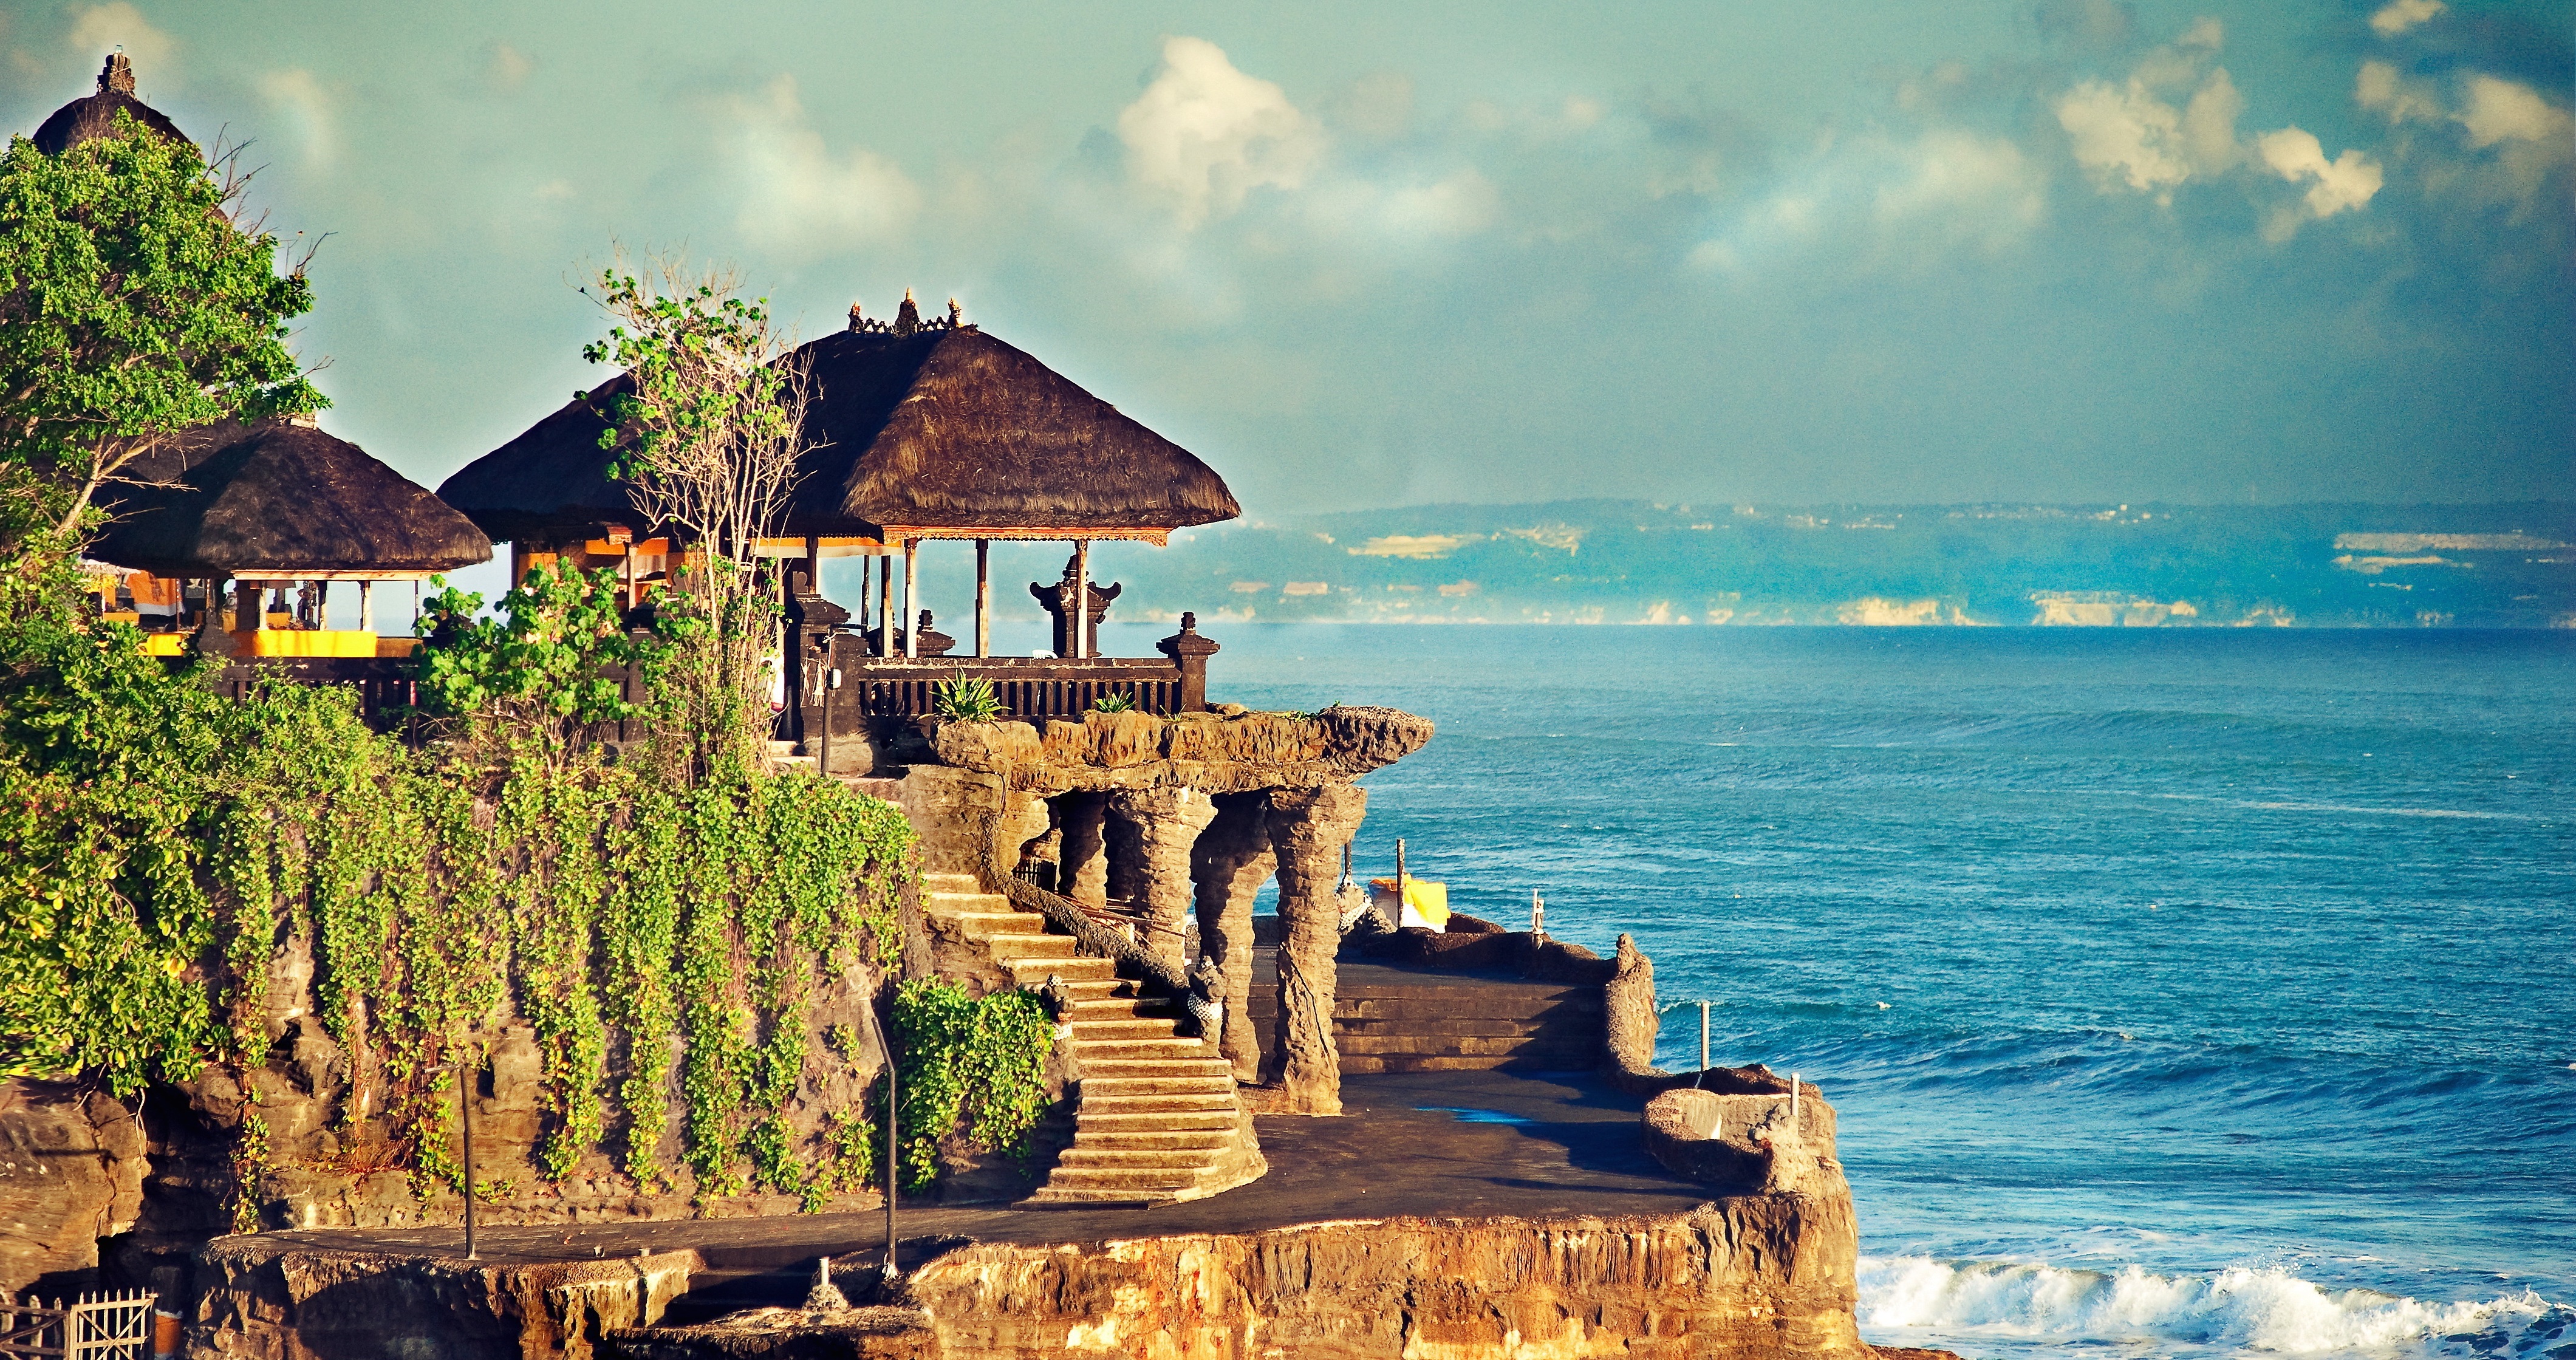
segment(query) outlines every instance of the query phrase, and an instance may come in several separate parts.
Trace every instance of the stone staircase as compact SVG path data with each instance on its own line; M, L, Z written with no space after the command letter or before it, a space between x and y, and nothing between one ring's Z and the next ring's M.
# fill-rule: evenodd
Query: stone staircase
M1166 1203L1201 1198L1255 1179L1265 1170L1228 1063L1202 1040L1177 1035L1175 1003L1137 998L1135 984L1118 981L1111 959L1077 956L1073 937L1049 933L1044 916L1015 909L1002 895L985 892L972 874L924 874L921 907L957 933L981 942L997 965L1032 990L1056 975L1073 998L1066 1020L1079 1083L1075 1141L1027 1203L1038 1205Z
M766 754L773 773L784 773L791 770L819 771L819 757L801 754L801 743L795 741L772 739L764 743Z

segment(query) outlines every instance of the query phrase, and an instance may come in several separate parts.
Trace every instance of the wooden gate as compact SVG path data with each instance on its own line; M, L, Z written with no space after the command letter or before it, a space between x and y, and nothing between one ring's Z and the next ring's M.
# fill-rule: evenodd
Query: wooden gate
M51 1360L147 1360L152 1355L154 1295L146 1291L125 1291L107 1294L83 1294L71 1303L43 1304L32 1298L14 1303L0 1297L0 1357L43 1357Z

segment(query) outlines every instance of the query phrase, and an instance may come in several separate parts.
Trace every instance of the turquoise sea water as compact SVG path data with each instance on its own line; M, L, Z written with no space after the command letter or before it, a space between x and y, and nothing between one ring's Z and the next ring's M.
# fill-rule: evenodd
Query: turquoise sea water
M1604 952L1627 930L1655 960L1663 999L1714 998L1717 1059L1800 1070L1835 1102L1862 1227L1863 1335L1982 1356L2576 1356L2576 635L2446 632L1347 627L1219 626L1211 696L1271 709L1382 702L1435 718L1441 733L1424 752L1372 776L1361 863L1383 873L1402 835L1415 873L1449 881L1453 905L1521 928L1533 888L1547 895L1551 931ZM1696 1009L1667 1017L1664 1062L1696 1059ZM1136 654L1164 630L1138 625L1105 633L1107 647Z

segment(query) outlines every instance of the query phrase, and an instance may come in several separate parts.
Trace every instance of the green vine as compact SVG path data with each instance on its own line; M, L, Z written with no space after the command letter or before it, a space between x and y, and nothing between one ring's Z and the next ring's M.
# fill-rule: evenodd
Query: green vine
M987 1148L1018 1155L1047 1104L1042 1074L1053 1045L1053 1026L1037 996L1023 988L972 999L961 986L935 978L907 980L896 987L893 1012L898 1074L899 1163L906 1188L925 1189L938 1175L937 1145L954 1130Z

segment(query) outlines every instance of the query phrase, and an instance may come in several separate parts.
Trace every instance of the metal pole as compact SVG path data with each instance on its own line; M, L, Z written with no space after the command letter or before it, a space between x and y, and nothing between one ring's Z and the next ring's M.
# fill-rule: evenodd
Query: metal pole
M888 1094L886 1130L886 1169L887 1181L885 1195L887 1246L884 1274L890 1280L898 1276L896 1221L896 1203L898 1166L896 1061L889 1034L884 1045Z
M991 655L990 646L991 607L989 585L989 539L975 539L977 562L977 583L975 629L976 654L978 658L987 658Z
M1703 1073L1711 1067L1710 1040L1710 1001L1702 1000L1697 1003L1700 1011L1699 1066Z
M828 779L832 774L831 751L831 704L835 693L841 684L842 677L839 669L830 665L832 640L838 635L826 635L824 687L821 708L822 733L820 771Z
M460 1059L458 1067L460 1091L461 1145L464 1185L464 1210L463 1214L466 1260L478 1259L475 1216L475 1186L472 1132L472 1069L470 1056Z
M1403 926L1403 917L1406 906L1406 841L1400 837L1396 843L1396 910L1393 924L1399 927Z
M917 539L906 539L904 543L903 593L904 609L903 616L906 621L904 655L909 659L917 656L920 627L918 620L916 585L916 557Z

